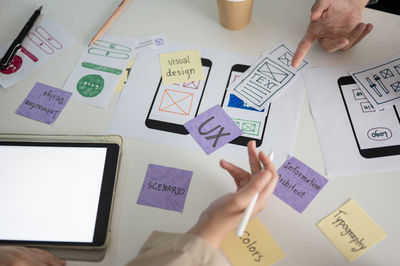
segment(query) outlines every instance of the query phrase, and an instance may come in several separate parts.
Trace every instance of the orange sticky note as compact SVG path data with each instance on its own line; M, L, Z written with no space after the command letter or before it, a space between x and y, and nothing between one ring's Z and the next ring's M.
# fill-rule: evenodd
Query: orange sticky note
M243 236L240 238L236 236L236 231L233 232L226 238L221 247L224 253L234 266L240 266L244 265L248 266L257 265L270 265L275 263L284 257L286 255L269 232L265 227L259 218L253 218L248 224Z

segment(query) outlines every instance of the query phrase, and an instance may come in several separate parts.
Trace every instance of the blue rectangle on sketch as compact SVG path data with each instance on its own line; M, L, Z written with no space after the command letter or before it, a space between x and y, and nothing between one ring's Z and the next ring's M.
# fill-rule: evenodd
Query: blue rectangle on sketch
M243 101L239 98L233 94L230 94L228 105L228 107L230 107L242 109L254 111L260 112L264 112L265 109L264 109L260 111L248 105Z

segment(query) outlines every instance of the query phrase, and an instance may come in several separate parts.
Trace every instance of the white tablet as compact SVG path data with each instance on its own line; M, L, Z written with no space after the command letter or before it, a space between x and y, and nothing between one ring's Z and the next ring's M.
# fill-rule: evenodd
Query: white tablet
M109 224L116 181L120 149L120 143L69 141L32 141L28 140L20 141L5 140L0 138L0 244L18 244L40 246L47 246L99 248L105 246L109 229Z

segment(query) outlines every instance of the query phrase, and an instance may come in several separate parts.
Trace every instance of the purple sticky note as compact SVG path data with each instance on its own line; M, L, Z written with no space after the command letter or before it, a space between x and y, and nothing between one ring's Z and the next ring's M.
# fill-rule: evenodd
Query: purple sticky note
M309 204L322 189L328 181L327 179L294 157L290 157L278 170L279 179L275 189L274 194L300 213L302 213Z
M236 124L218 104L202 113L195 118L191 120L184 124L185 127L195 140L199 144L206 154L210 154L227 143L243 134L241 130Z
M185 170L152 164L149 164L146 174L137 203L142 205L151 206L174 211L182 212L193 172Z
M53 123L57 118L70 98L73 93L65 91L37 82L17 110L16 113L23 116L49 124Z

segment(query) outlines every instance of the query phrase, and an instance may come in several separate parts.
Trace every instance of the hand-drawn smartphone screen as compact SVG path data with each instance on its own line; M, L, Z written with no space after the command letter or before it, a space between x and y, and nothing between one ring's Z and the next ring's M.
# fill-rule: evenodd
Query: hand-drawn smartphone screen
M368 158L380 157L400 154L400 119L398 111L395 106L379 110L375 110L353 79L349 76L340 78L338 81L347 112L353 131L360 153L363 157Z
M197 116L199 108L206 86L211 66L211 61L207 59L202 58L203 71L205 79L200 81L195 81L187 83L163 85L161 78L145 123L147 127L160 130L181 134L188 134L187 130L183 126L186 122Z
M255 140L257 147L261 145L263 138L268 116L270 107L272 105L269 105L264 109L260 111L248 105L239 98L226 90L221 106L238 126L243 131L243 135L235 139L230 143L246 146L249 140ZM240 76L244 72L249 68L249 66L238 64L232 67L230 75L227 84L226 88Z

